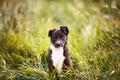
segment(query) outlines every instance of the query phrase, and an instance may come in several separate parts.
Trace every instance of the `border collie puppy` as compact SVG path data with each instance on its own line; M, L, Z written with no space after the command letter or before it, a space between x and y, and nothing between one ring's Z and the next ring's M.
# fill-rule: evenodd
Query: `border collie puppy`
M72 67L71 62L70 56L69 55L69 51L66 45L67 45L67 38L69 31L67 27L68 26L61 26L60 29L55 29L49 30L48 35L51 39L51 44L50 48L48 52L48 67L50 72L54 72L52 71L56 70L56 76L58 79L58 73L62 72L62 70L65 71L66 69L67 72L67 69L65 67L65 66L70 67Z

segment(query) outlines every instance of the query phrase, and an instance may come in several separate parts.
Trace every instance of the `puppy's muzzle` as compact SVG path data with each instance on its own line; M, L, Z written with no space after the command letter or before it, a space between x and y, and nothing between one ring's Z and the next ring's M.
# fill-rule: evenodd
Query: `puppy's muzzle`
M57 47L63 47L63 45L62 41L58 40L57 42L56 40L55 47L59 48Z

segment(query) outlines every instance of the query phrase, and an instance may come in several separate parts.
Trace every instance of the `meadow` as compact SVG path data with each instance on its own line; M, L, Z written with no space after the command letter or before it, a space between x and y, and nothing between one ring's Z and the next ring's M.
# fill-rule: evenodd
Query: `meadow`
M0 80L55 80L55 77L49 77L48 72L48 67L47 61L48 49L50 44L50 40L48 36L48 31L54 28L58 28L63 25L68 26L70 32L68 38L68 42L67 46L69 47L71 57L74 69L71 70L67 73L63 73L59 76L61 80L75 80L73 75L76 75L78 80L120 80L120 9L119 0L0 0Z

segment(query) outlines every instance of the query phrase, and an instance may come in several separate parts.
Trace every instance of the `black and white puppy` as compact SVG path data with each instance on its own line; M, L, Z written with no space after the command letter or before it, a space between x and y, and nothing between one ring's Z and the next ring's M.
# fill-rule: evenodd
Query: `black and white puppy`
M48 63L49 71L52 72L55 68L57 70L57 74L58 73L62 72L62 70L66 70L64 66L71 67L72 67L71 61L69 53L69 51L66 45L67 45L67 38L69 31L67 27L68 26L61 26L60 29L55 29L49 30L48 36L51 38L51 44L50 48L48 52Z

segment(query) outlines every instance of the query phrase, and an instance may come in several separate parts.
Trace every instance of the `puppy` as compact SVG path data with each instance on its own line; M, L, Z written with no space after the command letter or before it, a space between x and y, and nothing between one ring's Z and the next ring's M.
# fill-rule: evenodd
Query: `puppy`
M56 75L57 79L58 77L58 75L57 74L63 72L61 71L66 71L67 69L66 70L65 66L70 67L72 67L70 56L69 54L70 54L68 49L66 45L67 45L67 38L69 31L67 27L68 26L61 26L60 29L55 29L49 30L48 36L51 38L51 44L50 48L48 52L48 67L50 72L53 72L55 69L57 73Z

